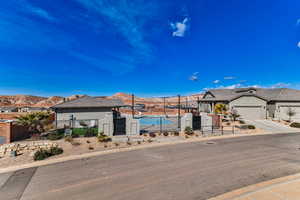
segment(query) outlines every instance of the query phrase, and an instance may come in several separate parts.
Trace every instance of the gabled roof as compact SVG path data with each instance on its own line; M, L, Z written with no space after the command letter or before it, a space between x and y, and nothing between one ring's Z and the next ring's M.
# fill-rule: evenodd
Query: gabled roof
M119 99L107 99L103 97L96 97L84 96L84 97L77 99L58 104L50 108L56 109L59 108L94 108L109 107L113 108L114 107L120 107L124 105L122 101Z
M271 89L263 88L238 88L234 89L216 89L207 91L207 94L210 94L214 97L207 98L206 99L204 94L204 99L201 100L204 101L231 101L245 95L250 96L254 96L263 99L267 101L299 101L300 103L300 90L291 89L287 88L269 88Z

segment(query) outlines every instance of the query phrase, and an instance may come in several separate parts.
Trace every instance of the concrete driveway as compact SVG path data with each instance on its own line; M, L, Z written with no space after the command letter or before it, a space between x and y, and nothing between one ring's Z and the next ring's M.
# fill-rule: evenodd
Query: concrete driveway
M279 134L275 135L254 136L225 139L173 145L112 154L61 163L22 170L7 174L0 174L0 200L6 200L18 199L25 200L61 200L109 200L175 200L204 200L229 191L260 182L300 172L300 134Z
M274 122L270 120L246 120L244 121L248 124L251 124L257 127L258 128L265 130L267 132L274 133L291 132L299 132L300 130L300 129L292 128L288 126L275 122Z

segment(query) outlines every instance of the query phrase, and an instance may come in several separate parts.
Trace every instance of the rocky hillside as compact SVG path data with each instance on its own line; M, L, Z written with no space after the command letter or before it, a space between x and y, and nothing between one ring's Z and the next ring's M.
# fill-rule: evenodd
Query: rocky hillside
M61 103L65 100L73 100L81 97L85 95L73 95L69 97L66 98L58 96L46 97L35 96L27 95L16 95L14 96L0 96L0 107L22 107L26 106L33 107L47 107L47 108L57 104ZM135 97L135 104L144 104L148 106L157 105L163 105L163 98L159 97L145 98L139 97ZM106 98L118 98L122 100L126 104L132 105L131 104L131 102L132 96L128 94L122 93L118 93ZM197 100L198 97L202 97L202 94L194 94L196 95L184 96L180 99L183 103L187 99L188 101ZM175 96L173 97L168 97L165 99L166 103L166 105L177 105L178 99L179 98Z

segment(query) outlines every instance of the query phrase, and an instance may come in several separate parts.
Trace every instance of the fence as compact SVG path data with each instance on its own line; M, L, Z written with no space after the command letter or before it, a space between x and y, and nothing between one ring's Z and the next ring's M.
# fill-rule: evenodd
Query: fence
M140 127L141 133L159 132L174 131L179 131L180 129L180 117L176 116L145 116L137 119L141 120L140 121Z
M249 133L255 129L240 128L242 127L231 125L233 126L202 126L200 130L199 131L201 132L202 136L210 136L227 135L244 134Z
M94 135L98 133L98 120L96 119L86 119L84 120L57 120L55 123L56 129L62 129L60 130L70 129L72 130L72 134L79 135L94 134Z

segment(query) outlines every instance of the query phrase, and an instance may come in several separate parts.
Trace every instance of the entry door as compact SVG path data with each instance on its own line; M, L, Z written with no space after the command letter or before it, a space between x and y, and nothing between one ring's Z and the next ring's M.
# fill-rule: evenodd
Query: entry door
M126 135L126 118L118 118L114 119L114 135L113 133L114 137L116 135Z

